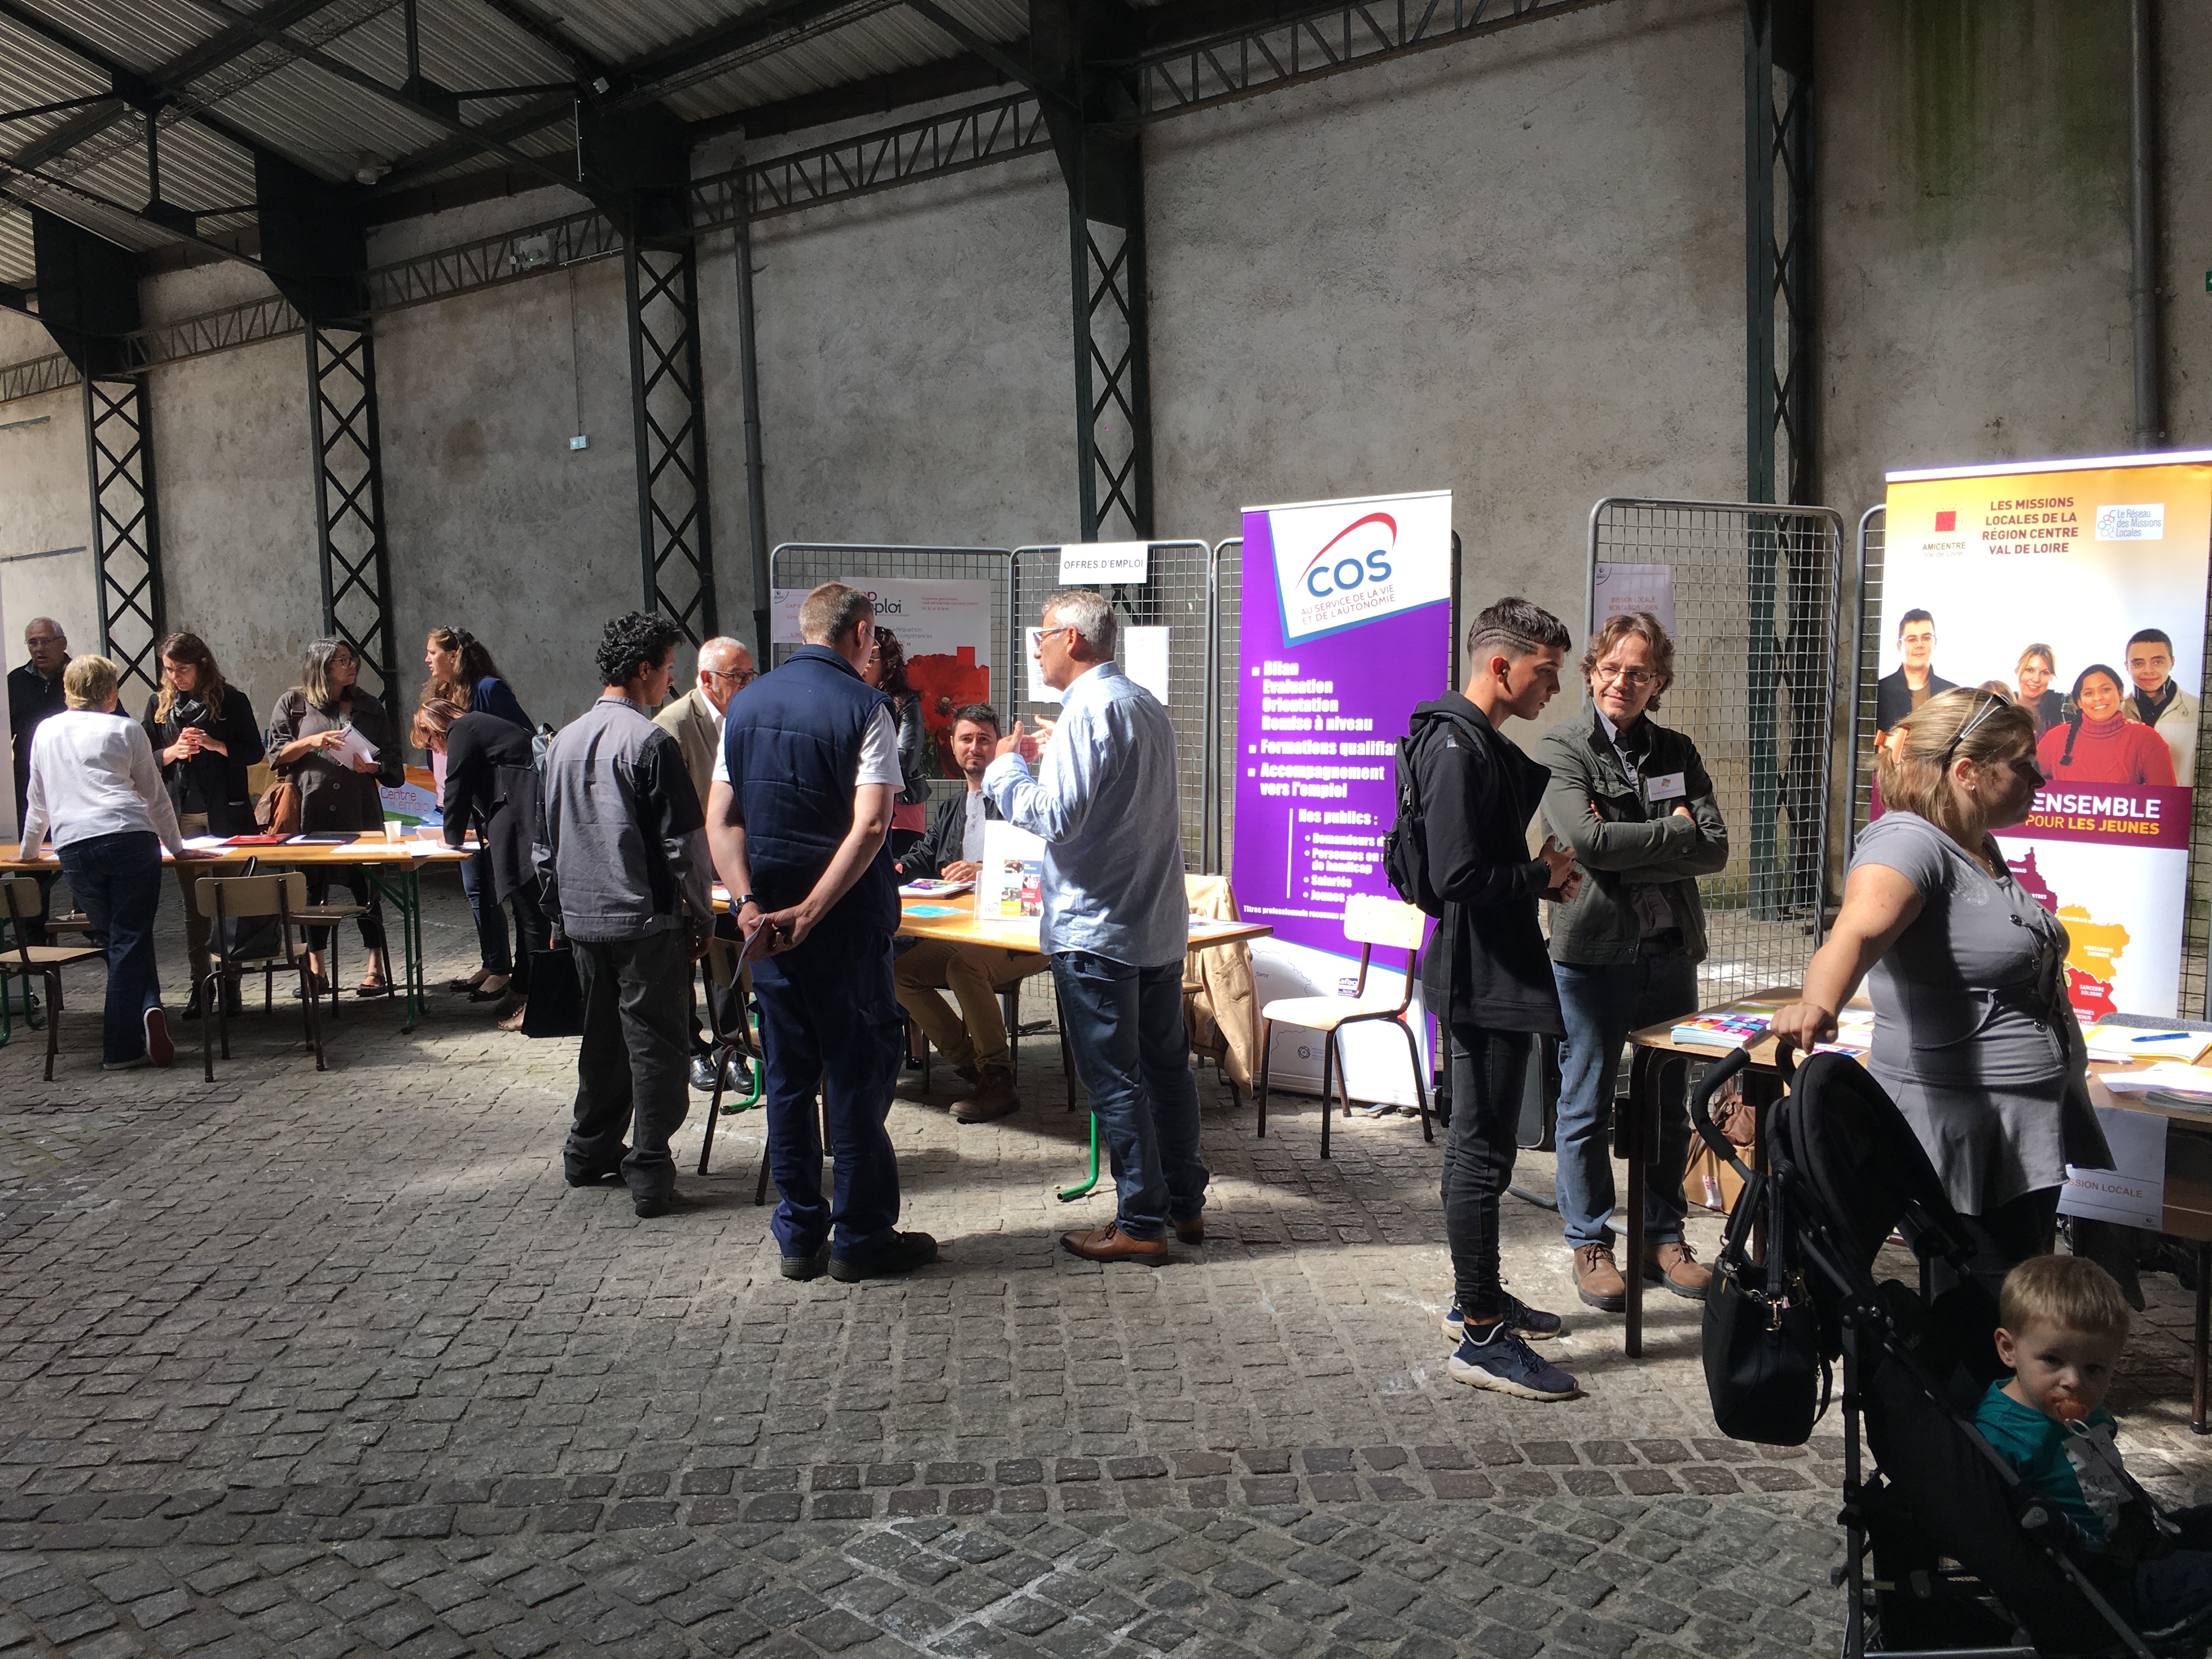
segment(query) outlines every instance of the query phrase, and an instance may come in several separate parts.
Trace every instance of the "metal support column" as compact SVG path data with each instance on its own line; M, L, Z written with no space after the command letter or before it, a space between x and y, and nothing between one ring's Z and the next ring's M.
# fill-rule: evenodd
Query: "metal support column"
M1813 0L1746 0L1745 82L1747 500L1810 503L1815 489L1813 423L1813 195L1812 137ZM1805 688L1784 685L1777 673L1775 610L1778 597L1785 605L1784 629L1795 633L1801 605L1794 562L1790 593L1777 595L1777 525L1762 518L1752 525L1747 574L1752 653L1748 682L1753 836L1747 862L1754 912L1765 916L1779 913L1782 861L1775 834L1778 811L1787 801L1792 841L1819 816L1801 797L1811 772L1805 764L1793 764L1784 782L1780 726L1787 719L1793 760L1808 722L1821 717L1805 705Z
M720 632L713 567L694 243L687 238L672 244L627 243L624 261L644 607L677 621L695 646Z
M1031 0L1031 55L1042 83L1065 90L1045 112L1068 191L1079 521L1082 540L1149 538L1153 533L1153 492L1142 162L1134 86L1126 75L1088 67L1133 60L1137 33L1134 15L1121 0Z
M744 447L757 662L764 668L772 661L770 549L768 538L764 496L764 475L756 329L756 301L750 220L739 221L733 243L739 308L739 336L743 396Z
M149 695L159 684L155 650L166 626L154 465L144 386L129 368L125 337L140 326L135 258L128 251L40 208L31 209L40 319L79 375L86 450L90 530L100 653L116 663L125 684L137 678Z
M400 699L384 507L373 337L366 328L313 324L304 332L310 392L310 428L315 463L319 563L324 629L350 645L362 665L362 684L374 692L397 722Z
M90 491L92 545L96 571L101 654L116 663L125 682L137 678L149 695L159 689L158 646L167 628L161 568L158 511L146 389L139 378L106 379L88 374L82 386Z

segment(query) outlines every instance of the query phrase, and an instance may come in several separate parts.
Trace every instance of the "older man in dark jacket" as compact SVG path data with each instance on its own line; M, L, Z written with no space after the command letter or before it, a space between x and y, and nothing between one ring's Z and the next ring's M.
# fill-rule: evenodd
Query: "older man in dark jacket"
M1523 599L1506 599L1481 612L1469 630L1468 688L1415 709L1413 769L1423 808L1428 878L1444 909L1424 972L1425 995L1446 1029L1452 1103L1443 1175L1443 1202L1457 1293L1445 1328L1461 1340L1447 1366L1455 1380L1532 1400L1565 1400L1577 1390L1575 1378L1536 1356L1523 1340L1557 1336L1564 1327L1558 1316L1529 1308L1503 1289L1499 1274L1499 1205L1514 1169L1518 1108L1534 1036L1565 1031L1538 916L1540 897L1570 898L1580 887L1571 854L1549 844L1532 860L1525 839L1550 775L1501 733L1507 718L1533 719L1556 692L1569 635L1557 617Z

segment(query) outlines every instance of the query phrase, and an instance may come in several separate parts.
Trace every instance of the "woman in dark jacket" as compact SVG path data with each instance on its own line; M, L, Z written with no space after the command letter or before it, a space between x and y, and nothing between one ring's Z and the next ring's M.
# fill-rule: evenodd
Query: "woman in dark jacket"
M207 645L193 633L178 632L161 641L161 686L147 706L143 720L184 836L249 835L256 830L248 774L265 753L258 722L247 696L226 682ZM208 866L180 860L175 867L184 905L193 990L181 1016L190 1021L201 1016L200 989L208 976L210 921L198 911L196 889Z
M446 844L460 848L468 828L475 827L491 869L493 902L507 905L514 914L517 942L514 969L496 1012L502 1029L520 1030L526 1006L532 953L550 946L551 927L539 901L532 846L537 815L538 781L532 737L526 730L491 713L465 711L457 702L435 697L416 710L410 736L414 744L445 758L442 811Z
M470 712L490 714L531 733L532 722L498 669L487 647L466 629L439 627L428 631L424 661L430 676L417 708L436 700L450 702ZM480 967L474 975L450 982L450 988L471 993L471 1000L489 1000L505 994L513 967L505 915L495 900L488 901L483 895L494 884L487 853L482 853L461 867L462 884L469 900L479 939Z
M889 845L894 862L923 838L927 829L926 807L928 798L926 729L921 715L920 697L908 681L905 653L894 631L878 627L875 652L863 673L865 682L893 697L902 787L895 798Z
M286 774L300 793L302 832L381 832L384 817L379 786L397 787L404 779L404 758L381 703L357 691L359 664L352 647L338 639L311 641L302 654L302 684L282 694L274 708L267 738L270 763ZM342 872L356 902L368 907L358 922L369 960L356 995L384 997L392 992L380 900L364 870L354 866ZM343 762L335 755L352 730L372 748L374 758ZM309 902L320 904L327 896L332 872L327 866L308 871ZM329 929L310 930L310 966L319 981Z

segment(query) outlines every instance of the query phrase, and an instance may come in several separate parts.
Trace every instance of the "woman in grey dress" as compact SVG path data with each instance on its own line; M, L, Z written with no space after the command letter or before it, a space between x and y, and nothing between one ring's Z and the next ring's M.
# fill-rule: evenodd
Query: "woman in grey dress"
M2034 715L2003 696L1973 688L1934 696L1897 728L1876 764L1885 812L1858 839L1836 926L1808 968L1801 1000L1778 1012L1771 1029L1804 1045L1832 1038L1836 1011L1865 979L1875 1011L1869 1069L1911 1124L1979 1247L1972 1272L1994 1292L2012 1264L2050 1250L2066 1164L2108 1167L2110 1156L2086 1091L2086 1051L2065 991L2066 930L2014 880L1990 831L2025 822L2044 780L2036 765Z

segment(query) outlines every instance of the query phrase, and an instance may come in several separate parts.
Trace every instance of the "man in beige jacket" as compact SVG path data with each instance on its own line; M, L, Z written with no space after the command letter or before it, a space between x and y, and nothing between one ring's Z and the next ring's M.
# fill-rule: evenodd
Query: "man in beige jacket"
M757 677L752 653L736 640L720 636L704 641L698 652L696 684L683 696L669 703L654 716L655 723L678 739L686 769L702 801L706 798L720 750L722 718L732 696Z
M685 695L670 702L654 715L655 724L677 739L684 767L702 803L708 797L720 750L723 716L734 695L757 678L753 657L745 647L733 639L719 635L704 642L698 651L696 683ZM700 1092L711 1092L716 1082L709 1044L695 1024L690 1074L690 1086ZM726 1024L743 1018L738 997L717 991L718 1006ZM731 925L726 916L717 916L717 927L726 933Z

